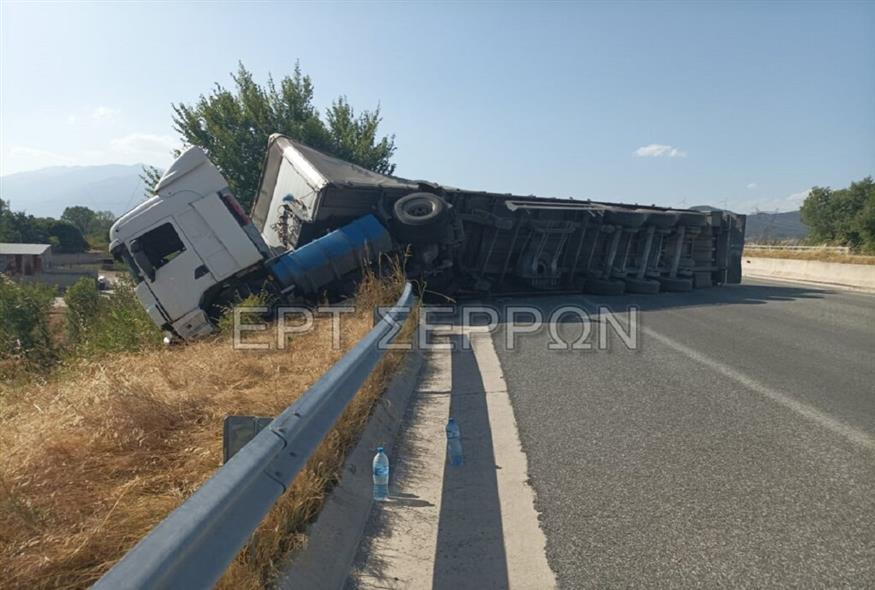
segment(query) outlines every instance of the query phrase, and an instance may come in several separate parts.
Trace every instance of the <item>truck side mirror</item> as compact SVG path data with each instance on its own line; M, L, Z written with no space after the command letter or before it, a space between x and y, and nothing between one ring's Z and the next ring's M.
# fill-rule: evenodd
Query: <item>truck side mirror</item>
M155 281L155 269L143 250L138 240L133 240L130 245L131 254L137 264L150 281Z

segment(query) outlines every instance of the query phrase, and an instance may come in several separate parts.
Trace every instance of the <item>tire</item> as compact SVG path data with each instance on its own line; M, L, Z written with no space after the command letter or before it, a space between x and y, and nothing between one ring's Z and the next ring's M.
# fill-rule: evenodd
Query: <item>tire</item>
M625 282L618 280L614 280L587 278L584 283L584 292L597 295L604 295L611 296L624 294L625 288Z
M661 277L657 279L660 284L663 291L670 292L687 292L692 291L693 287L692 281L688 279L678 278Z
M660 284L658 281L645 279L643 280L635 278L627 278L625 281L625 286L626 292L641 294L657 294L660 290Z
M430 193L420 192L407 195L397 200L393 205L394 229L395 236L400 242L415 243L431 242L440 238L445 228L444 223L449 207L446 201L440 197Z

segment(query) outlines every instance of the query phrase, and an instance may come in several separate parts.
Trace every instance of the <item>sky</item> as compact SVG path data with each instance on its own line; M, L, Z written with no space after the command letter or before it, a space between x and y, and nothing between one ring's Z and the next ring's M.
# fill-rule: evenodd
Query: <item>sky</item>
M192 102L218 83L226 85L240 60L261 80L291 72L297 60L314 81L317 106L323 109L341 94L357 109L383 108L382 132L395 135L397 174L471 189L676 206L710 204L743 212L797 209L811 185L841 187L875 172L875 2L489 3L24 3L0 2L0 175L50 166L145 162L165 167L179 143L171 121L171 103Z

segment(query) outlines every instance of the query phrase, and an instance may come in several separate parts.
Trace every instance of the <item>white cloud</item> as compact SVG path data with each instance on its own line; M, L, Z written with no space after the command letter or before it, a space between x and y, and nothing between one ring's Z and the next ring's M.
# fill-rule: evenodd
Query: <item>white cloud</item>
M686 157L686 152L670 145L656 144L648 144L650 145L640 147L635 151L635 155L639 157L667 157L671 158L678 157Z
M749 190L753 190L757 188L758 188L758 184L754 182L747 184L746 187Z
M112 120L120 113L119 109L104 106L100 105L91 112L91 118L95 120Z
M790 194L785 200L792 201L802 201L809 196L810 189L805 189L805 190Z
M79 120L78 116L74 114L71 114L67 116L66 120L68 125L73 125L77 124Z
M179 143L170 136L144 133L134 133L123 137L114 139L110 143L110 151L126 158L126 159L135 158L139 161L150 163L164 163L169 162L171 150L179 147Z

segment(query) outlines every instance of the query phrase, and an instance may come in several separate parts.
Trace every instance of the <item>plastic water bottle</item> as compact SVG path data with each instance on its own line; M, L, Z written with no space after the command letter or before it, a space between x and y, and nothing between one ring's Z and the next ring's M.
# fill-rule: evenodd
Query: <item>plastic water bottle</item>
M384 447L379 447L372 463L373 473L373 497L375 501L386 501L388 498L388 491L389 473L390 469L389 460L384 451Z
M463 453L460 436L460 429L454 418L450 418L446 426L447 444L447 454L451 464L456 466L462 465L464 461L463 457Z

